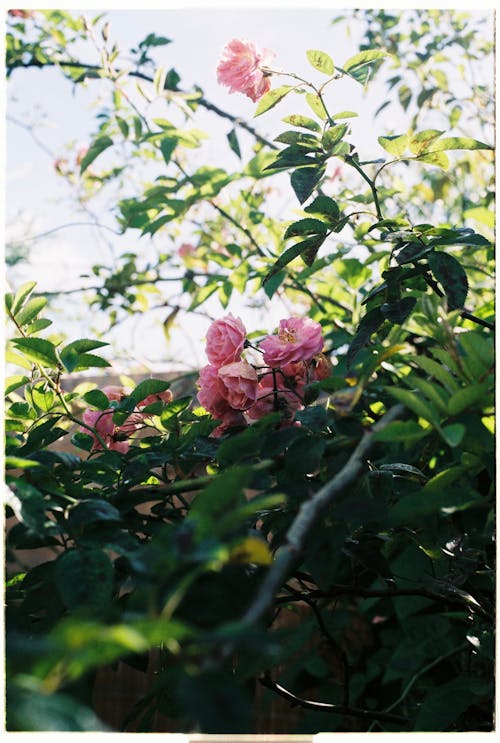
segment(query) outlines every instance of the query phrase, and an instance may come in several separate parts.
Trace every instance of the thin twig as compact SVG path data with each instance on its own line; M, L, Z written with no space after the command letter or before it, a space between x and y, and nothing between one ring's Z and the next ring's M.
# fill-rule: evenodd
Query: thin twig
M260 683L265 687L268 688L291 702L293 706L299 706L303 708L323 712L364 718L372 720L399 723L403 724L408 722L407 718L386 712L381 712L339 705L320 702L315 702L311 700L302 699L272 680L268 674L259 678Z

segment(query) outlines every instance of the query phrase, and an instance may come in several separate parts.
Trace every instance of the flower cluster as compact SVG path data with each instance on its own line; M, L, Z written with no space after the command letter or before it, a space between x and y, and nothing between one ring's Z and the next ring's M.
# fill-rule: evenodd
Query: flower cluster
M267 66L276 55L268 49L260 49L252 42L233 38L223 49L217 68L217 78L219 83L228 87L230 93L240 92L248 96L254 103L268 92L271 86L269 74L266 70Z
M304 388L310 382L325 378L330 372L328 358L322 354L323 338L320 324L308 318L294 317L280 321L277 334L265 336L257 348L246 341L247 332L241 320L230 314L212 323L206 335L206 352L209 364L201 370L198 381L198 401L215 418L222 421L212 434L220 437L228 428L238 425L244 425L274 411L282 411L284 424L291 423L295 411L303 407ZM243 357L244 350L250 347L262 353L263 365L256 365L251 363Z
M169 389L165 391L148 396L137 404L135 409L122 425L116 425L113 420L115 408L111 406L104 410L96 410L88 409L84 411L82 418L84 423L94 429L92 451L103 450L102 440L107 449L126 453L130 446L129 438L140 428L144 425L145 420L149 417L147 413L142 412L147 406L159 401L166 403L172 402L172 393ZM103 388L102 391L110 402L119 402L129 395L132 390L122 387L110 385ZM82 432L89 434L89 428L82 427Z

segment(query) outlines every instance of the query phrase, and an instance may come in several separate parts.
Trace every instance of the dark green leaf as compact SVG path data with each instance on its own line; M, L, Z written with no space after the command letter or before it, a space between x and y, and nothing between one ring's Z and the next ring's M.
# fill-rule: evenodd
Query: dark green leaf
M380 307L376 307L368 312L362 319L359 324L357 329L356 334L350 344L347 354L347 360L348 366L351 366L357 353L366 345L375 331L381 326L385 319L381 311Z
M323 175L325 169L318 167L307 167L297 169L291 176L291 184L298 199L301 204L305 202L313 192Z
M327 231L327 225L323 222L319 220L311 218L305 218L291 224L287 229L284 235L285 240L292 236L315 235L325 235Z
M80 356L88 351L103 347L108 345L107 343L89 339L80 339L67 344L60 352L61 360L68 371L72 371L76 368Z
M432 252L428 257L428 261L432 272L443 288L447 297L448 307L451 310L463 308L468 291L468 282L466 274L463 268L456 258L439 250L438 252Z
M416 297L404 297L406 298L389 303L384 303L380 308L381 312L386 319L396 324L402 324L408 318L415 306L416 302Z
M88 151L81 161L80 168L80 173L83 173L94 160L104 151L108 148L113 145L113 141L110 137L105 135L97 138L91 145Z
M228 142L231 150L235 153L237 157L241 159L241 152L236 132L234 127L227 135Z
M71 610L76 610L85 607L95 610L103 609L111 600L113 588L113 566L105 553L99 550L87 550L71 549L62 554L55 562L55 582L61 598L66 607Z
M334 224L338 221L340 214L339 208L336 202L330 197L323 195L318 195L304 210L304 211L311 214L320 215L326 218L329 223Z
M162 138L160 142L160 147L162 154L164 160L167 165L170 161L171 157L177 146L179 141L177 137L171 137L167 136Z
M95 389L88 392L82 397L88 404L101 410L107 410L110 406L110 402L106 394L99 390Z

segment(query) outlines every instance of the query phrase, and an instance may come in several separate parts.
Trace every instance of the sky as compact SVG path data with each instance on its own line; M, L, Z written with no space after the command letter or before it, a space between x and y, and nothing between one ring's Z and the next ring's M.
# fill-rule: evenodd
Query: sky
M178 69L184 89L198 83L209 101L253 124L263 135L273 139L284 127L280 119L291 111L283 104L254 122L255 104L240 94L231 95L217 83L215 69L221 49L232 38L247 38L276 52L276 66L307 76L311 71L304 52L310 48L325 50L339 65L358 50L359 31L352 25L353 35L349 38L345 24L332 25L331 21L343 8L335 3L251 3L199 3L144 3L139 10L136 4L94 2L86 8L67 1L63 8L91 16L107 10L112 35L123 49L132 47L152 31L173 41L156 54L159 64ZM86 215L77 215L68 197L68 186L54 171L53 158L65 154L66 143L85 144L95 127L95 86L73 92L70 84L55 70L16 71L6 89L6 169L5 173L6 237L14 240L42 234L64 225L88 221ZM31 242L28 260L17 265L7 276L16 285L34 278L40 290L47 291L81 285L81 275L88 272L92 263L109 261L111 251L130 250L148 253L147 238L138 239L138 234L130 233L119 241L110 233L87 227L66 227ZM155 371L184 358L188 367L204 365L203 340L209 322L197 317L190 318L188 333L185 322L180 322L167 346L161 327L162 314L154 313L129 320L109 336L119 371L141 364ZM372 117L384 93L374 82L365 98L362 87L341 81L334 90L339 104L331 103L333 109L363 112L358 120L352 119L353 135L370 151L377 143ZM211 134L203 149L204 163L231 168L238 167L224 139L231 126L212 114L201 110L192 124ZM92 337L91 331L100 327L87 308L73 297L65 303L55 302L47 314L54 319L54 327L72 337ZM282 306L273 305L268 315L249 313L248 322L269 322L268 332L283 314ZM384 121L386 131L399 125L388 112ZM35 141L25 126L38 122ZM234 314L249 312L236 303ZM48 2L37 7L59 7ZM167 111L158 114L171 118Z

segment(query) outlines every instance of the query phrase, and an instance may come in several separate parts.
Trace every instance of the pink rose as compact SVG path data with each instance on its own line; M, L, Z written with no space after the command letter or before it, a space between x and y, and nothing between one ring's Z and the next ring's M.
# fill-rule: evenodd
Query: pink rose
M247 361L240 361L227 364L219 368L218 375L224 386L224 397L232 408L238 410L245 410L255 402L257 394L258 382L258 377L254 368Z
M308 318L291 317L280 321L278 335L268 335L260 344L260 348L263 352L264 362L271 367L275 368L299 361L309 361L313 356L321 351L323 346L322 328L320 324Z
M265 94L271 87L270 76L263 70L271 61L275 55L272 51L265 49L258 49L253 42L233 39L223 48L217 68L217 78L219 83L229 87L229 93L240 92L250 97L254 103Z
M200 372L197 384L199 389L198 394L198 399L201 405L215 418L222 419L225 414L229 412L231 408L225 396L225 389L221 379L218 377L218 368L211 365L206 365Z
M293 411L303 408L302 401L299 388L297 389L293 378L283 376L278 369L274 375L270 372L264 374L259 381L256 403L246 411L249 418L254 419L259 419L272 412L279 411L284 412L287 418L291 418Z
M125 454L128 450L130 445L126 439L129 435L125 427L122 429L114 424L112 417L114 411L111 409L103 411L86 410L83 414L83 422L95 429L109 450L115 450ZM101 450L103 448L96 435L93 435L93 451ZM89 433L88 429L82 428L83 433Z
M102 392L106 395L109 401L120 401L126 397L130 394L130 389L119 386L113 385L109 385L102 388Z
M166 404L170 403L173 399L173 395L170 389L164 391L159 393L154 393L148 396L137 404L137 408L142 408L154 403L158 402L162 402Z
M207 331L206 342L206 354L211 365L219 367L239 360L245 344L246 330L240 318L236 318L230 313L222 319L214 321Z

